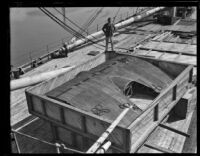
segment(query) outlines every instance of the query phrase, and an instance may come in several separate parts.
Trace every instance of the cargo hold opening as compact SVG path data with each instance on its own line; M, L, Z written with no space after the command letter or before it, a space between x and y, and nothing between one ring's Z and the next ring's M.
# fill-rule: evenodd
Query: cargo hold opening
M144 85L135 81L130 82L127 86L126 86L124 90L124 94L128 97L129 97L129 100L138 106L140 109L145 110L152 101L156 98L159 93L155 91L151 88Z

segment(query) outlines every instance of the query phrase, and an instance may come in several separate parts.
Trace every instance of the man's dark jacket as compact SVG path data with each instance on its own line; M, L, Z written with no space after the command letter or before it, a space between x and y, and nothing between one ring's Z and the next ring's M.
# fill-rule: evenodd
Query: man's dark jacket
M103 27L102 29L106 37L110 37L113 36L114 31L116 30L115 26L111 23L106 23Z

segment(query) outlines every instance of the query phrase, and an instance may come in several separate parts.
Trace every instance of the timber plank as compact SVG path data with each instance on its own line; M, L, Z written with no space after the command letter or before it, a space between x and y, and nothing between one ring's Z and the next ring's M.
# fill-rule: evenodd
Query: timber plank
M171 150L177 153L181 153L181 149L183 148L184 140L187 138L183 136L173 132L167 129L159 127L157 127L155 131L152 133L147 142L149 143L147 144L154 144L161 147ZM189 127L189 126L192 116L194 110L191 110L189 115L185 119L181 119L173 115L175 114L171 113L167 120L163 122L165 124L169 126L184 132L187 132L187 130ZM138 150L139 153L145 153L143 152L150 153L153 151L142 147ZM194 101L190 104L193 105L195 104ZM193 98L194 100L195 98L195 93ZM188 92L190 91L189 89ZM156 153L158 153L157 151Z
M164 51L170 51L168 52L172 51L170 52L181 53L191 55L196 55L196 45L181 44L177 43L164 42L158 43L160 42L151 41L141 47L141 49L149 49Z

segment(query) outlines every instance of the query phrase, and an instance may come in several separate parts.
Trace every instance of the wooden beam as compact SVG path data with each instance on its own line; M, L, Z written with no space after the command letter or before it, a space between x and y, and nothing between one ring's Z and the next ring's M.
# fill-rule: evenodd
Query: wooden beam
M41 100L43 112L45 117L46 115L47 117L46 106L46 105L44 101L45 100Z
M124 148L125 146L126 149L125 150L128 154L130 152L130 148L131 144L130 146L131 140L131 134L129 130L127 129L125 129L123 133L124 133L123 142L125 142Z
M144 146L146 146L146 147L154 149L160 151L164 153L177 153L173 151L166 148L161 147L154 144L145 143Z
M191 65L195 67L196 67L196 65L188 64L189 63L178 62L167 60L160 60L154 57L155 56L151 57L148 57L149 60L156 61L162 62L160 61L170 63L176 65L182 65L187 66ZM148 59L147 58L144 56L146 55L141 55L130 53L126 53L117 51L116 53L122 56L125 55L135 57L143 59L142 58Z
M58 140L58 136L56 128L53 124L52 122L49 122L51 129L53 140L53 142L57 142Z
M87 133L86 118L84 115L83 115L81 115L81 118L82 122L81 120L82 127L82 131L85 133ZM84 150L86 146L87 147L89 143L89 139L86 137L81 137L83 138L84 146L83 144L83 148Z
M71 135L70 133L72 140L72 147L77 148L77 142L76 137L77 139L77 133L73 132L71 132ZM81 148L81 147L80 146L80 148Z
M159 113L159 109L158 111L159 102L154 108L154 121L158 121L159 115L158 116Z
M193 82L192 81L193 73L193 69L191 69L189 73L189 83Z
M156 49L152 48L151 47L152 51L164 52L169 53L178 54L181 52L177 51L172 51L168 50ZM192 56L197 56L197 54L190 53L182 52L181 51L182 54ZM150 48L140 47L140 50L150 50Z
M190 135L186 133L185 133L173 128L161 123L158 125L163 128L167 129L174 132L184 136L186 137L190 137Z
M173 88L172 100L174 100L172 101L176 100L177 90L177 86L176 84Z
M59 105L60 109L59 107L60 111L60 113L61 117L60 115L61 119L61 121L64 125L66 123L65 120L64 112L64 108L60 106Z
M29 92L28 93L26 89L25 91L25 94L27 102L28 108L29 113L31 111L33 111L33 106L32 97L35 95Z
M174 42L176 41L162 41L165 43L173 43L182 44L186 44L186 43L178 41ZM161 42L158 40L152 40L155 42ZM197 44L191 43L189 44L191 45L195 45Z

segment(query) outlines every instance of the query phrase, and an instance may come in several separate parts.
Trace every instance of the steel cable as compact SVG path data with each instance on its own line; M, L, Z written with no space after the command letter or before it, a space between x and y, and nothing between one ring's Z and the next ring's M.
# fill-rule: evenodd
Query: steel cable
M78 31L76 31L72 28L64 23L60 20L47 10L44 8L47 12L45 12L41 7L40 9L52 19L67 31L74 35L78 38L82 40L84 39L82 38L84 38L93 43L94 44L98 44L93 41L89 39L88 39L84 36L80 34L79 35L78 37L75 33ZM92 45L99 49L103 49L99 47L97 47L94 45ZM54 20L55 17L56 20ZM102 46L101 44L100 46ZM51 17L52 16L54 17Z

